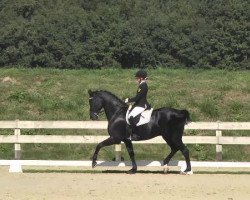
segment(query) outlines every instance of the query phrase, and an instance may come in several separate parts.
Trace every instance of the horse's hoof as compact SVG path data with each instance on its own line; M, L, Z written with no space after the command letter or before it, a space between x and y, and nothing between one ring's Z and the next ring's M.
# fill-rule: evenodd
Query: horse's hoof
M167 164L163 166L163 173L166 174L169 172L169 168Z
M135 174L137 171L138 170L133 168L131 169L125 173L129 174Z
M96 161L92 161L92 168L95 168L97 164L97 162Z
M192 170L190 171L181 171L180 174L183 175L193 175L193 171Z

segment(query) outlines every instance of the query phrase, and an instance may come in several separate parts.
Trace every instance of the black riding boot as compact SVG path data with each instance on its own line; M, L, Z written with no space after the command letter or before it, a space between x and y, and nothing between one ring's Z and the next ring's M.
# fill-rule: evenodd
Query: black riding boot
M128 131L129 129L128 133L129 131L130 138L131 140L136 141L140 140L140 136L135 133L136 128L135 119L136 118L130 117L129 120L130 125Z
M128 135L130 138L133 133L133 129L131 125L127 124L126 128L127 130Z

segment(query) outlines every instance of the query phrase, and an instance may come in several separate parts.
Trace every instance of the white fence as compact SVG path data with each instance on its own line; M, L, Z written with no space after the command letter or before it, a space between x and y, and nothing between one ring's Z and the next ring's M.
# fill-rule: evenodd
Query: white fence
M98 143L102 141L108 137L106 134L106 136L68 135L21 135L21 130L24 129L97 129L107 129L107 121L21 121L17 120L15 121L0 121L0 129L14 129L14 135L0 135L0 143L13 143L15 148L15 159L19 160L21 157L21 144L28 143L54 143L67 144L65 143L77 144ZM212 144L216 145L216 160L222 160L222 145L228 144L233 145L250 145L250 137L242 137L226 136L222 136L222 131L231 130L250 130L250 122L192 122L185 126L185 130L206 130L215 131L215 136L183 136L183 142L186 144ZM161 137L157 137L151 140L134 142L134 143L153 144L165 144L165 141ZM121 157L121 145L115 145L116 159L118 162Z

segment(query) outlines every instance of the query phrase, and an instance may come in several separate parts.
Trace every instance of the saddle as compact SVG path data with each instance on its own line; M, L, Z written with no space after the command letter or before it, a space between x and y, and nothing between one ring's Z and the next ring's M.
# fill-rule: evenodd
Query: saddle
M149 109L147 109L137 116L138 118L139 116L138 122L137 122L136 126L140 126L146 124L150 121L153 110L153 108ZM126 113L126 120L127 124L131 125L130 124L129 120L128 118L129 112L130 112L132 107L129 107Z

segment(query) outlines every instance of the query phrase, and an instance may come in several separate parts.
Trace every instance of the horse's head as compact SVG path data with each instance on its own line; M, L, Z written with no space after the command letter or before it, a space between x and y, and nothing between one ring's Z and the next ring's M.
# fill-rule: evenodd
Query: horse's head
M99 118L99 114L103 111L104 111L108 120L110 120L116 112L122 109L120 108L127 107L127 105L120 99L116 96L110 92L101 90L97 91L92 91L90 90L88 91L89 95L90 114L90 118L93 120L97 120Z
M98 120L99 116L99 112L100 114L102 107L103 109L103 99L100 95L99 96L97 92L93 92L90 90L88 91L89 95L89 99L90 111L90 119L93 120Z

